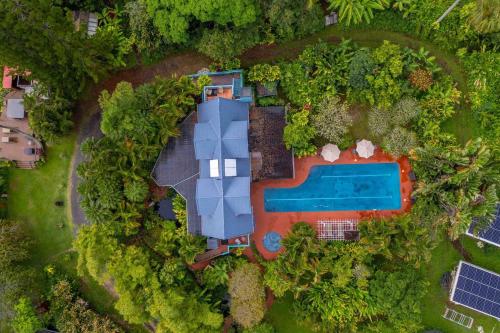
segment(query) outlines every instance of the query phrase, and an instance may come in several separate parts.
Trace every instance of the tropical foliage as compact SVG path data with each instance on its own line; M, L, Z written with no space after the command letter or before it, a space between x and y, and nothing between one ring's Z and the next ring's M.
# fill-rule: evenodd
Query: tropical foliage
M341 103L338 97L327 97L318 105L316 113L312 117L312 124L316 130L317 135L321 136L333 144L341 144L350 127L354 123L349 112L349 105L345 102Z
M479 138L469 142L463 147L455 145L441 146L435 146L427 145L422 148L416 148L412 158L415 170L421 178L415 191L416 195L431 199L443 209L442 219L447 225L449 237L455 239L466 231L474 217L479 220L490 220L498 200L497 191L497 186L500 180L499 155L496 147L491 147Z
M258 266L254 264L248 263L239 267L233 272L229 281L228 289L231 296L231 315L238 324L245 328L249 328L258 324L263 319L265 311L265 293L260 270Z
M373 10L383 10L388 6L389 2L386 0L329 0L330 4L329 9L334 10L339 10L339 15L340 21L345 23L348 27L352 23L357 24L363 21L369 22L373 17Z
M290 121L285 128L283 139L287 149L294 149L295 155L300 157L312 155L316 152L316 147L311 142L312 139L316 134L315 128L309 125L309 112L306 108L301 111L295 111L290 117Z

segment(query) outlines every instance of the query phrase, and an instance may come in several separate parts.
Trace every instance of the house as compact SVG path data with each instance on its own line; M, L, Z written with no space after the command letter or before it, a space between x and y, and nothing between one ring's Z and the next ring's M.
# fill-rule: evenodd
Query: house
M27 115L24 108L24 94L32 91L33 87L33 82L20 75L11 75L12 70L4 66L3 77L2 81L4 89L10 90L4 97L2 105L2 112L0 116L0 159L14 162L18 168L34 168L42 153L42 144L34 137L29 125Z
M249 119L249 107L248 103L222 98L216 98L203 103L198 106L198 122L195 126L194 135L195 156L199 163L199 176L196 186L196 207L201 220L202 235L218 239L225 240L252 233L254 226L250 195L251 171L248 139Z
M95 35L97 31L98 23L98 19L97 14L85 11L73 11L73 20L76 31L80 31L81 27L86 27L87 36L91 37Z
M207 70L203 70L189 77L195 80L201 76L208 76L212 81L210 85L205 86L202 92L202 100L203 102L220 97L228 99L234 99L243 102L252 103L252 88L244 86L243 70L233 70L218 72L210 72Z

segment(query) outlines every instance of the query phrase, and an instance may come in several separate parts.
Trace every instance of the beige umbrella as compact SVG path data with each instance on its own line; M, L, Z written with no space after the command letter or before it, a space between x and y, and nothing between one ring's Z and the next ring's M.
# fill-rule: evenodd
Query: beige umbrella
M337 145L329 144L327 144L322 148L321 155L326 161L333 162L338 159L340 155L340 151Z
M360 157L367 158L371 157L374 153L375 147L372 142L365 139L364 139L356 143L357 144L356 151Z

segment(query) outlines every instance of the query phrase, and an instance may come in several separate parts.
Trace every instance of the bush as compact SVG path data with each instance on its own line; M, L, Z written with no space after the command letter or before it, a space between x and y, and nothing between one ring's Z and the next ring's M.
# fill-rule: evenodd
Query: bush
M228 29L224 30L218 29L205 29L197 46L198 51L206 55L217 62L220 67L228 68L227 63L231 62L245 50L257 44L258 40L258 34L255 30L233 29Z
M390 123L394 125L404 126L408 124L411 120L418 116L421 111L419 104L417 100L411 97L404 97L395 104L392 108L390 112Z
M231 296L231 314L236 322L245 328L249 328L257 324L263 319L265 312L265 294L264 287L260 270L258 266L254 264L248 263L237 268L233 273L229 281L229 292Z
M46 141L51 142L55 141L57 137L64 135L73 127L73 123L71 119L72 115L72 103L67 99L57 93L54 94L48 99L38 92L31 95L25 94L24 99L25 108L28 114L29 123L31 128L38 137Z
M383 149L388 152L395 157L399 157L403 155L407 155L411 149L415 148L417 143L416 135L412 132L401 127L395 127L386 137L385 135L382 145Z
M433 83L432 74L432 73L424 69L416 69L415 71L411 72L408 79L412 86L416 88L421 91L427 91L432 84Z
M326 97L318 106L316 112L312 117L312 123L318 135L322 136L334 144L340 144L344 136L348 133L349 129L353 122L351 115L349 113L349 105L345 102L341 103L338 97Z
M315 137L316 133L315 129L309 125L309 112L306 108L301 111L295 112L291 114L291 120L284 129L284 135L283 139L287 149L294 149L294 154L299 157L301 157L315 154L317 149L315 145L310 142Z
M142 179L137 179L125 183L124 189L124 193L127 199L128 199L133 202L142 202L145 200L149 190L148 184Z
M277 106L284 105L284 101L281 99L277 97L273 96L268 96L266 97L262 97L257 99L257 102L258 106L266 107L267 106Z
M391 114L386 109L374 107L370 111L368 117L368 126L371 134L377 137L382 136L388 132L390 128Z
M257 64L250 69L248 73L248 80L251 82L269 83L274 82L280 79L281 73L279 66L275 66L268 64Z
M16 333L31 333L36 332L43 327L41 322L39 318L38 318L31 302L27 297L20 297L19 301L15 307L15 316L12 321L12 327Z
M363 48L355 52L354 56L352 57L351 62L349 66L349 83L352 88L359 90L368 88L369 84L366 78L366 75L371 74L375 68L375 64L373 59L368 49Z

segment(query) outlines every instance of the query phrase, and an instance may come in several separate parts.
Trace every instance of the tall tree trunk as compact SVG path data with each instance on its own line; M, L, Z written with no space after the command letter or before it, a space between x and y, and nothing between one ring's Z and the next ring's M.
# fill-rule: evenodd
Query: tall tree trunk
M439 24L452 10L456 7L461 0L455 0L453 4L436 20L435 24Z

